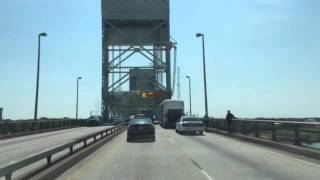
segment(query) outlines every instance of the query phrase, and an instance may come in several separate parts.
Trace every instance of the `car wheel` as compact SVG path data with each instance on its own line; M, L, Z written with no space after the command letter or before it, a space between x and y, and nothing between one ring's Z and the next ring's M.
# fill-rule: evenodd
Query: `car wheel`
M202 131L200 131L199 134L202 135L205 133Z

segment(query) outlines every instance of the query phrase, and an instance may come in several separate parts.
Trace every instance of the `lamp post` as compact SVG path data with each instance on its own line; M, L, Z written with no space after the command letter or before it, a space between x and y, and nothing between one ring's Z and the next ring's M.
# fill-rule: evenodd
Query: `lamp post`
M77 86L76 101L76 120L78 120L78 106L79 92L78 93L79 89L79 80L83 78L81 77L77 77Z
M200 37L202 38L202 42L203 58L203 70L204 80L204 84L205 100L205 117L204 115L205 120L208 120L208 110L207 95L207 91L206 76L206 71L205 56L205 45L204 34L200 33L198 33L197 32L196 37Z
M35 105L34 116L34 120L37 120L38 108L38 104L39 88L39 79L40 73L39 75L40 67L40 57L41 41L41 37L45 37L48 35L45 33L40 33L38 36L38 55L37 68L37 72L36 89Z
M190 76L186 76L187 80L188 78L189 84L189 110L191 116L192 114L192 104L191 89L191 77Z

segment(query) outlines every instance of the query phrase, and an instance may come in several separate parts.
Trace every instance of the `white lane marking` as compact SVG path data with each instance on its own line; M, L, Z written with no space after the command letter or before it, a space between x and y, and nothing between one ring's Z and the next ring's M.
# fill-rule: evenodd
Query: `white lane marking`
M167 139L172 143L176 142L175 141L174 139L170 138Z
M200 166L195 160L191 159L190 159L191 161L199 170L208 180L215 180Z
M205 177L209 180L214 180L206 171L202 169L203 170L200 170L201 173L205 176L207 176Z
M172 143L176 142L175 141L174 139L169 136L167 136L168 140Z

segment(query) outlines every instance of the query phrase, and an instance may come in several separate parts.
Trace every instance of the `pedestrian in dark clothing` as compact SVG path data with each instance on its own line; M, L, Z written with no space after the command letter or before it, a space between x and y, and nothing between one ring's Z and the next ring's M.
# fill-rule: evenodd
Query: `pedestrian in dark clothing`
M232 131L232 121L235 117L230 111L229 109L226 116L226 120L228 128L228 132L231 133Z

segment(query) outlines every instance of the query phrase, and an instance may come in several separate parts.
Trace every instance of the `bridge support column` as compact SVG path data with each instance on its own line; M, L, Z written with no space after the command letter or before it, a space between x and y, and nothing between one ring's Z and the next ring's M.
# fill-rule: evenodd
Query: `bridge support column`
M108 74L109 66L109 48L105 38L103 38L102 43L102 105L101 114L104 122L107 122L109 119L109 108L110 108L108 100L109 96L108 90L109 84L109 72ZM101 23L103 24L102 27L103 34L102 36L104 37L106 29L105 28L105 23Z
M166 45L165 49L166 47L166 88L169 93L169 97L171 98L172 94L171 85L171 63L170 54L171 48L171 44L167 45Z

